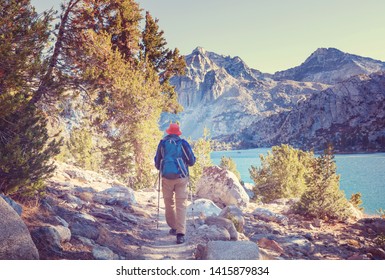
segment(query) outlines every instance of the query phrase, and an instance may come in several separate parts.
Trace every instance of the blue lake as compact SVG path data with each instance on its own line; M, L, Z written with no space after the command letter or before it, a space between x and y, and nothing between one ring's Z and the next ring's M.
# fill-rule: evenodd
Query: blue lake
M337 172L340 176L340 186L349 200L352 193L360 192L362 196L364 211L368 214L376 214L380 208L385 209L385 153L372 153L370 154L343 154L335 156L337 167ZM258 166L261 164L259 156L261 154L266 155L270 149L266 148L259 149L224 151L212 152L211 157L214 164L219 164L222 156L230 157L234 160L244 182L253 183L250 177L249 170L251 165Z

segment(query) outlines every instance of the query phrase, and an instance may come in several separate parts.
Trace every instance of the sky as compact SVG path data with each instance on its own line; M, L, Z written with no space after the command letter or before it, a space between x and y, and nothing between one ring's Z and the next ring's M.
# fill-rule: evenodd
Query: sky
M385 0L239 0L137 0L143 12L148 11L156 18L170 49L178 48L183 55L189 54L198 46L221 55L238 56L245 61L249 67L268 73L284 70L300 65L318 48L334 47L344 52L385 61ZM53 7L58 9L61 0L31 0L32 4L40 11Z

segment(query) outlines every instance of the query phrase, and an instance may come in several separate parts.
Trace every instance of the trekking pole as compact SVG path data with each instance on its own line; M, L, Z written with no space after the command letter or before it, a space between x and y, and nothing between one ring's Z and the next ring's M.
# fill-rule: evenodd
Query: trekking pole
M189 184L190 192L190 198L192 207L191 208L192 212L193 226L195 230L196 227L195 222L194 211L194 207L195 205L193 197L193 192L190 182L187 184Z
M158 198L157 215L157 229L159 228L159 224L160 208L160 198L161 182L161 172L159 169L158 178Z

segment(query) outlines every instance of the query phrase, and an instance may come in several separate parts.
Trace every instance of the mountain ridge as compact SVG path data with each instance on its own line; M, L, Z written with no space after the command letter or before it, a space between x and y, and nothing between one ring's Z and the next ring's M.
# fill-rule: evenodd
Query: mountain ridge
M161 127L164 131L170 120L180 121L185 137L196 139L202 136L204 128L208 128L213 139L223 140L236 139L235 135L240 134L248 128L260 122L273 131L277 129L273 124L263 120L282 114L287 114L301 106L314 95L322 92L358 75L370 75L378 71L385 71L385 62L346 53L334 48L320 48L315 51L299 66L271 74L267 74L255 69L250 68L241 58L221 55L206 50L198 46L192 53L186 56L187 67L185 76L173 77L171 81L178 95L178 99L185 110L178 115L164 114L161 119ZM310 118L316 112L308 112Z
M331 142L337 152L385 151L385 72L378 72L370 75L358 75L325 90L315 94L310 98L291 111L280 113L258 121L234 137L231 141L241 141L243 147L270 146L282 143L290 143L295 146L310 149L314 148L322 150Z
M335 48L319 48L311 54L301 65L282 71L275 72L272 78L277 80L286 79L290 79L298 81L321 82L331 84L341 82L352 76L360 74L368 74L379 71L385 70L385 62L382 61L343 52Z

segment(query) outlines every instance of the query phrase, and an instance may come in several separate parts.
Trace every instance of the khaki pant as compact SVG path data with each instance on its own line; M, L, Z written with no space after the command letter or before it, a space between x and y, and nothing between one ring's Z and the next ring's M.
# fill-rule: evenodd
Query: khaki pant
M176 230L178 234L186 234L186 213L188 194L187 184L189 179L187 178L170 179L162 178L162 191L164 200L165 208L165 215L167 224L172 228Z

